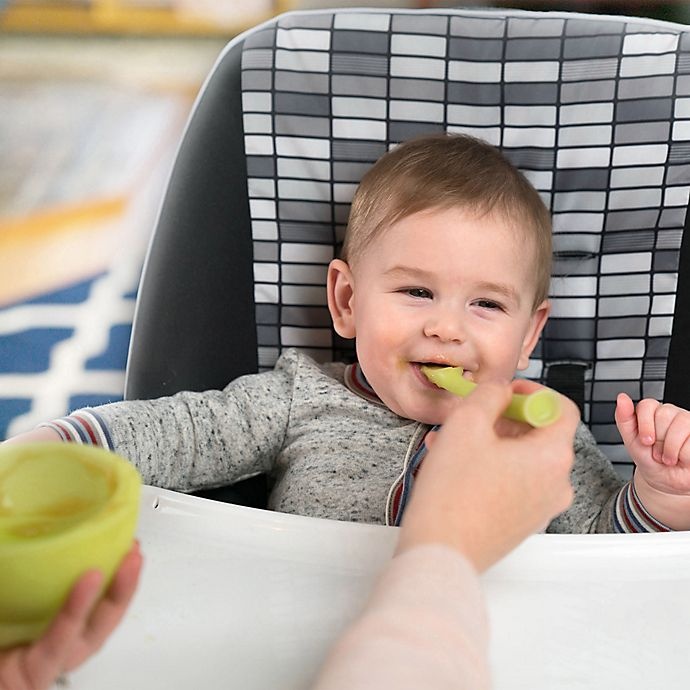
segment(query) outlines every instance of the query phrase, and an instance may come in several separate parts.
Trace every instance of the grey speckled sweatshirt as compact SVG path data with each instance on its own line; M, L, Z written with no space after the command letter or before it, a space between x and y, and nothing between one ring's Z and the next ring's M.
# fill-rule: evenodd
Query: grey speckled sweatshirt
M110 435L113 449L133 461L148 484L183 491L226 485L259 473L268 473L274 482L269 502L270 509L309 516L359 522L384 523L388 493L403 469L405 460L428 427L404 418L350 390L344 383L345 365L337 362L323 365L292 349L282 356L273 371L237 378L222 391L186 392L155 400L114 403L96 408L100 434ZM576 493L572 507L549 524L548 532L567 533L613 532L616 499L623 485L586 427L580 424L575 441L576 461L571 475Z

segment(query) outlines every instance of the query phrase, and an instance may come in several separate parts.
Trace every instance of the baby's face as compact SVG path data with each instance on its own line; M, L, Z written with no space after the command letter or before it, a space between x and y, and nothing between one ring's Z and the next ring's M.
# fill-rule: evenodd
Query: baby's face
M516 369L524 369L548 315L548 302L533 310L535 290L533 248L500 217L493 215L478 218L460 209L424 211L405 218L379 236L350 269L354 292L350 298L352 334L356 337L358 359L368 381L388 407L401 416L431 424L442 423L458 401L453 395L430 384L420 370L420 365L428 362L462 367L472 381L513 379Z

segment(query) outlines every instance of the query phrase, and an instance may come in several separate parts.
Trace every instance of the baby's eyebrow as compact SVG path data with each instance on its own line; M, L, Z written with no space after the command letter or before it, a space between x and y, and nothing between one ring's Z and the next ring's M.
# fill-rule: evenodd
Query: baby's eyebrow
M435 277L436 274L432 271L428 271L417 267L402 265L396 265L385 271L383 275L395 278L415 278L424 281L428 281Z
M521 301L521 296L519 291L511 285L503 283L498 283L488 281L484 282L480 282L476 287L480 290L501 295L506 299L514 302L519 305Z

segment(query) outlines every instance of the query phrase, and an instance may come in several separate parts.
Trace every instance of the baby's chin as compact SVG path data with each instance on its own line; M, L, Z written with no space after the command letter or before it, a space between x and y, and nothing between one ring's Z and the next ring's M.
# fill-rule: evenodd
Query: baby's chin
M414 420L430 426L435 426L444 424L445 421L449 414L444 415L440 415L419 416L423 418L421 418Z
M400 416L409 419L413 421L422 423L427 425L434 426L443 424L451 412L451 408L445 409L438 409L430 410L410 408L406 409L395 409L391 406L388 408Z
M443 424L455 408L460 399L443 391L426 390L413 396L405 392L399 394L395 391L388 390L376 391L378 396L387 408L400 417L428 425L434 426Z

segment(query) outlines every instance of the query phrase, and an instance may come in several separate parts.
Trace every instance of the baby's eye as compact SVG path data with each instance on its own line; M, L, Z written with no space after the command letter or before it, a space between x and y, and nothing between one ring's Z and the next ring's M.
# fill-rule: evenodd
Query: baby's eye
M413 288L407 288L403 291L412 297L422 299L429 299L433 297L432 292L424 288L419 288L415 287Z
M487 299L480 299L475 301L475 305L483 309L492 310L496 310L503 311L503 306L497 302Z

